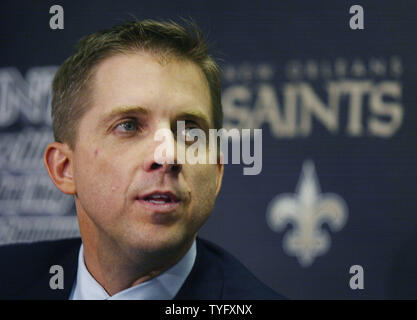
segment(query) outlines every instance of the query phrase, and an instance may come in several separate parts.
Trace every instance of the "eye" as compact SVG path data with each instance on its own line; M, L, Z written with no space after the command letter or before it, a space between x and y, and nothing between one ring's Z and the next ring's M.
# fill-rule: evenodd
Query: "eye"
M195 129L199 129L199 127L196 123L192 122L186 122L185 126L185 130L187 134L190 130Z
M192 121L186 121L185 126L185 128L182 134L185 141L190 142L194 142L203 132L199 125L196 123ZM200 130L195 130L194 129L198 129ZM192 130L194 130L194 131L192 133ZM197 137L196 135L197 133Z
M115 131L117 132L126 133L133 133L137 132L141 130L141 128L137 120L135 119L128 119L130 120L126 120L120 123L115 127Z

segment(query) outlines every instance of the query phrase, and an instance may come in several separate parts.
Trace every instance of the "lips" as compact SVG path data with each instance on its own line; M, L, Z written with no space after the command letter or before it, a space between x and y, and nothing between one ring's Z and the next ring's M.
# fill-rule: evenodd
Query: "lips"
M142 200L150 202L157 204L172 203L170 202L175 203L180 201L180 199L175 195L171 192L161 192L157 191L138 197L138 200Z
M136 197L135 201L136 200L143 206L153 211L160 212L169 212L175 209L179 205L181 201L180 197L169 191L154 191L149 193Z

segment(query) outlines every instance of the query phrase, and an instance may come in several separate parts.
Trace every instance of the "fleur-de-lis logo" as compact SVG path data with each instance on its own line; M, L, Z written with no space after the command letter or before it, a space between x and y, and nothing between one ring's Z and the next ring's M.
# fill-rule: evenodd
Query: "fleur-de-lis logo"
M266 216L269 227L274 231L279 232L283 231L288 224L292 224L293 228L286 233L283 239L283 247L286 253L293 256L296 256L301 266L306 267L311 265L316 257L327 252L330 246L330 236L327 231L322 229L323 223L327 223L330 229L334 232L341 230L344 226L347 220L347 207L344 200L336 194L329 193L321 194L320 187L313 162L308 160L303 163L302 171L297 186L295 194L281 194L275 197L270 203L268 207Z

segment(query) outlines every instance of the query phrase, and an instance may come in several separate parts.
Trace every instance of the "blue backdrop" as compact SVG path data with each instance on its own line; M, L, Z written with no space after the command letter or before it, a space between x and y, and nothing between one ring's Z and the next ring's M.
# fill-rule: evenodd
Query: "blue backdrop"
M77 40L87 34L122 22L131 17L162 19L193 17L213 42L215 56L219 57L224 72L223 99L226 128L263 128L263 166L260 175L243 175L243 165L226 164L224 184L213 214L199 234L228 249L262 280L284 295L294 299L358 299L417 298L417 211L416 188L417 132L416 21L417 3L413 1L254 1L246 3L238 1L26 1L2 1L0 16L0 227L0 243L71 237L78 234L72 198L59 193L49 180L42 162L43 149L52 138L49 114L50 100L50 83L56 69L71 52ZM351 30L349 8L356 3L364 8L364 30ZM64 8L64 29L51 30L49 8L56 3ZM363 289L351 290L351 266L362 266L364 278Z

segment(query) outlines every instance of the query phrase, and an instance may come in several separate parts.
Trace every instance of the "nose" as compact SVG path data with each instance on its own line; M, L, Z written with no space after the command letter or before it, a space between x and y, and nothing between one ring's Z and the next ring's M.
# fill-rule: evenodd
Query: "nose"
M169 173L178 174L182 169L182 165L178 164L168 164L166 163L162 164L155 162L154 162L148 166L146 171L156 171L160 170L166 172L164 173Z
M178 163L176 155L176 141L174 136L171 130L167 129L159 129L154 136L152 148L149 149L149 153L144 163L144 170L148 172L155 171L161 171L165 173L177 174L181 172L182 168L182 164Z

